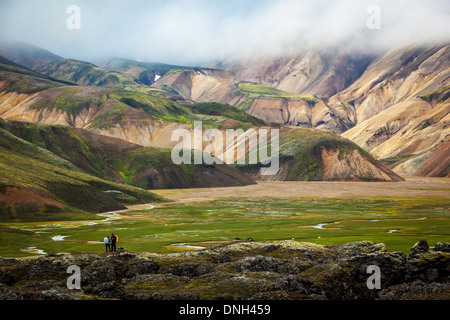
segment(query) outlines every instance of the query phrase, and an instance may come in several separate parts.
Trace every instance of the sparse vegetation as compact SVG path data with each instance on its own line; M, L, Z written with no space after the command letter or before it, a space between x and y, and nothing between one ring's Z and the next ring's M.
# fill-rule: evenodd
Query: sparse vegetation
M429 103L436 103L448 100L450 97L450 86L446 86L431 92L425 93L419 96L422 99L428 102Z
M288 92L277 89L267 85L257 83L247 82L237 82L236 84L241 93L251 98L265 97L272 98L283 98L291 100L302 100L307 102L314 105L317 100L316 96L310 95L306 95Z
M8 92L12 92L28 94L32 94L53 87L61 86L69 83L55 81L54 79L48 78L18 66L0 63L0 81L4 81L5 91Z
M244 101L241 102L236 104L235 107L240 110L245 111L253 104L255 98L251 98L248 96L247 96Z
M420 123L420 125L413 131L415 132L420 131L430 126L431 125L428 119Z
M33 245L50 253L63 252L103 252L104 246L90 241L101 241L105 233L105 221L92 213L123 209L127 204L158 203L158 207L124 212L120 220L107 222L112 229L119 231L122 246L130 251L175 252L174 243L191 243L206 247L240 237L263 241L293 239L318 244L331 245L360 240L386 243L388 249L408 252L411 244L425 237L432 243L449 241L449 204L447 198L395 198L314 198L274 198L269 194L254 199L242 192L232 198L208 201L199 196L195 203L167 202L159 195L170 194L168 190L149 192L142 189L204 187L223 179L228 186L241 177L237 168L186 164L176 166L171 162L171 149L148 148L103 136L94 136L77 128L37 124L18 123L0 120L0 240L4 245L0 250L0 256L27 256L31 254L20 250ZM187 67L129 61L120 59L109 61L107 70L86 62L62 59L46 67L46 74L65 81L59 82L11 64L0 64L0 80L6 92L25 93L38 93L33 101L36 114L45 115L36 111L58 110L68 116L60 117L73 126L83 120L90 130L100 131L122 129L126 132L128 124L144 123L150 132L154 123L158 126L168 122L192 125L194 121L203 121L203 128L249 128L267 125L244 112L259 98L306 101L311 107L318 101L317 96L286 92L267 85L237 81L231 89L241 100L234 106L211 102L178 105L179 93L170 86L164 85L159 89L148 87L155 77L174 72L203 70ZM323 149L334 151L328 157L334 161L336 157L350 168L353 164L347 154L358 154L370 162L375 162L372 156L352 142L325 131L304 129L292 130L280 126L280 164L286 181L322 181L327 163L322 159ZM242 286L227 285L225 274L238 265L223 265L212 280L215 284L225 282L224 288L233 294L245 293L241 297L248 298L252 289L245 281ZM420 96L423 100L433 103L448 100L449 86ZM158 287L151 282L143 283L137 281L124 287L142 292L150 292ZM205 278L198 277L181 290L198 292ZM251 273L247 279L268 281L272 271ZM376 181L377 177L368 170L356 178L365 181ZM260 165L235 165L245 172L259 171ZM390 165L411 156L407 155L380 160ZM322 276L323 260L315 265L310 274ZM163 290L173 293L178 282L166 281ZM285 253L270 249L272 257L290 259ZM57 243L50 237L63 234L70 237ZM342 107L351 110L351 100L341 100ZM416 130L423 130L431 124L425 120ZM344 171L342 179L351 180L351 176ZM136 78L120 71L132 73ZM295 182L295 188L303 186Z
M323 162L321 154L323 148L339 151L338 157L341 161L345 155L350 153L355 150L359 152L361 156L371 161L375 161L371 155L349 140L342 138L331 133L320 130L302 129L297 129L293 130L288 130L280 131L279 146L280 162L280 166L286 166L286 171L285 180L295 180L299 181L322 180L324 173ZM235 165L245 172L253 173L261 167L259 164L255 165Z
M0 169L2 173L0 181L1 192L16 192L20 194L24 192L35 195L33 199L26 200L18 203L14 201L14 197L2 198L0 209L0 219L16 217L22 218L49 211L97 212L114 209L123 208L123 205L110 195L106 194L106 190L117 190L134 198L134 203L160 201L160 197L143 190L94 177L82 171L70 162L59 157L53 153L38 146L16 137L3 129L0 129ZM78 146L80 150L86 149L82 144ZM58 147L64 147L63 141Z
M409 158L414 155L411 154L407 154L409 155L403 155L394 157L384 158L379 160L379 161L389 163L387 164L392 164Z
M344 109L350 110L349 105L349 104L351 100L343 100L341 101L342 105L346 108Z
M160 87L162 88L161 89L172 94L174 94L178 95L179 93L172 87L168 85L164 85Z
M40 71L46 75L61 80L68 81L82 85L94 86L117 87L123 87L129 85L139 85L132 76L113 71L109 71L98 67L93 64L83 61L64 59L63 60L50 64L43 70Z
M232 119L255 126L264 125L264 121L261 120L249 115L242 111L229 105L215 102L205 102L201 103L197 103L185 105L194 111L205 115L213 116L217 116L224 117L228 119Z
M170 72L176 72L190 70L194 68L189 67L159 63L145 62L141 62L130 60L117 58L108 60L105 64L105 67L110 70L124 70L135 67L141 68L144 70L141 74L145 72L151 72L156 73L160 75L163 75Z

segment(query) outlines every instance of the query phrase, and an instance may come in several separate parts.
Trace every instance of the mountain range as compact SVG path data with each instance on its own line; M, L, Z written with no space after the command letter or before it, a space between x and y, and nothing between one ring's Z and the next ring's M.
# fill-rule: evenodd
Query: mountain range
M0 44L0 113L1 155L0 164L5 172L0 181L0 216L11 218L53 210L77 210L95 212L120 208L127 204L157 199L164 201L147 190L162 188L233 186L251 184L260 180L398 181L412 175L450 177L449 101L450 93L450 46L408 47L377 53L354 53L344 47L311 49L290 56L228 62L217 62L204 67L191 67L111 58L95 65L89 62L63 58L44 49L23 43ZM280 169L275 176L265 177L259 174L260 165L238 164L199 164L175 166L170 160L170 150L176 143L170 138L174 129L185 129L192 132L194 121L202 121L204 130L211 128L224 132L228 129L280 129ZM87 205L81 198L67 196L85 185L93 198L105 199L94 206ZM235 158L250 156L248 147L243 154L237 154ZM222 154L212 154L220 159Z

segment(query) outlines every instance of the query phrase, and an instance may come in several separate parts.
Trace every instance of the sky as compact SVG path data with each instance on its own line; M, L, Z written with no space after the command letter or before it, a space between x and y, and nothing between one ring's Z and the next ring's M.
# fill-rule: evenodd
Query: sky
M40 0L0 0L0 41L25 41L44 48L66 58L91 61L95 63L110 57L120 57L143 61L161 62L184 65L204 65L214 61L229 61L269 55L280 56L316 47L345 45L352 50L383 50L407 44L432 44L436 42L450 42L450 1L445 0L283 0ZM75 17L73 11L66 12L70 5L79 7L79 15Z

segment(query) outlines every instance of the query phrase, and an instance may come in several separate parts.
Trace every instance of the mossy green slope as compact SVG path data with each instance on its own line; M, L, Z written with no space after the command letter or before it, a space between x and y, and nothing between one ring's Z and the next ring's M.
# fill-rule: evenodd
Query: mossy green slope
M171 159L171 150L151 147L143 147L118 139L95 134L86 130L57 125L52 125L6 121L1 121L0 127L13 134L31 143L30 147L47 149L45 160L49 158L68 161L56 162L55 165L60 166L65 165L72 169L80 169L99 178L140 187L145 189L219 186L244 185L254 182L242 174L238 170L226 165L187 164L175 165ZM10 142L9 148L19 148Z
M9 66L19 67L35 74L41 77L47 77L53 80L63 82L67 84L75 84L89 86L99 86L108 87L137 92L146 93L160 97L173 98L178 99L181 97L170 94L163 90L149 87L130 75L119 72L107 70L99 67L92 63L85 61L70 59L66 59L41 48L27 43L12 43L8 44L2 43L0 46L0 51L6 58L0 59L0 64L7 64L2 60L15 61ZM24 83L21 83L22 88Z
M185 105L194 111L193 112L211 116L218 116L239 121L245 124L253 126L260 126L265 125L264 121L252 116L247 114L243 111L226 104L215 102L202 102L198 103ZM245 127L245 125L242 126Z
M90 174L94 175L103 179L121 182L117 177L117 173L108 164L105 159L126 149L135 148L139 148L139 146L117 139L94 134L84 130L60 125L52 125L11 121L4 121L3 126L0 122L0 128L2 127L12 134L37 146L46 149L52 153L68 161L78 168Z
M338 159L346 161L350 166L349 159L346 157L356 151L361 157L365 159L374 166L379 168L394 180L401 180L402 179L383 166L367 152L354 143L349 140L325 131L312 129L285 129L279 131L279 147L280 175L276 180L301 181L316 181L325 180L325 167L322 153L324 149L338 152ZM257 178L259 170L263 165L259 164L247 164L245 165L236 165L240 170L249 174ZM368 173L363 175L348 177L349 180L377 180ZM271 156L271 144L269 141L268 146L268 155ZM336 177L335 180L346 180L348 178L343 177ZM260 150L252 150L251 152L258 152L260 155Z
M219 128L232 126L246 128L257 125L262 125L263 122L228 105L217 103L179 104L171 100L143 93L111 88L76 86L64 86L43 90L33 102L32 108L37 109L59 110L67 114L70 124L74 126L75 118L81 113L92 108L98 110L89 125L90 129L107 129L114 126L118 123L129 120L129 109L141 110L147 114L154 120L193 125L194 121L202 121L204 127ZM225 123L229 119L235 120L233 124Z
M88 174L78 168L69 161L65 160L49 151L15 136L0 127L0 170L2 174L0 180L0 215L1 219L31 217L37 214L50 211L94 212L93 213L111 210L123 209L125 204L153 202L163 200L162 198L147 191L101 179ZM34 196L29 199L23 199L23 193Z
M176 165L172 162L171 155L171 150L158 148L139 148L137 149L131 149L117 155L110 157L108 160L126 182L132 185L147 189L156 189L198 187L211 187L242 186L255 183L253 180L242 173L237 169L225 164L184 164ZM194 152L186 150L184 152L191 152L192 159L194 159Z
M91 108L96 108L101 109L106 101L117 105L117 113L120 113L121 106L126 106L136 109L141 109L152 116L153 118L158 119L177 122L180 115L185 115L190 113L189 109L167 99L156 97L148 94L110 88L75 86L68 86L64 87L51 88L40 93L38 97L34 100L33 108L40 109L46 108L51 110L57 109L66 113L70 118L74 118L84 110Z
M104 68L108 70L117 71L121 70L126 71L133 68L138 68L142 70L137 77L139 81L146 84L150 84L154 81L149 80L149 74L162 76L167 73L172 72L176 72L190 70L195 68L184 66L174 65L162 63L146 62L141 62L127 59L117 58L113 58L105 61L101 64Z
M319 100L313 95L308 95L288 92L274 88L268 85L250 82L241 82L236 82L236 85L240 93L252 99L261 97L266 98L281 98L289 100L302 100L307 102L313 104Z
M349 140L345 139L333 134L319 130L300 129L287 131L281 135L280 146L280 151L281 159L292 163L287 174L287 180L323 180L324 169L321 157L322 149L325 148L334 150L338 150L341 157L350 152L357 150L360 155L368 159L374 160L369 154L357 145Z
M38 92L49 88L67 85L69 83L41 75L31 70L25 68L1 56L0 57L0 82L2 82L2 90L8 93L11 92L30 94Z
M67 59L51 64L48 65L43 69L39 71L46 75L57 79L74 83L85 86L96 86L121 89L128 91L145 93L160 97L167 97L172 96L167 94L164 90L156 89L143 84L130 75L114 71L110 71L99 67L91 63L83 61Z
M425 93L419 96L421 98L426 101L430 103L437 103L445 101L449 99L450 97L450 86L446 86L434 91Z

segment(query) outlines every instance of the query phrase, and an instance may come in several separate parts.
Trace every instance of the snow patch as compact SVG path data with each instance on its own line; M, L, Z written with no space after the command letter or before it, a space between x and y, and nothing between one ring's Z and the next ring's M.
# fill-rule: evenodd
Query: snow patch
M311 227L318 229L326 229L322 227L329 224L327 223L323 223L325 224L319 224Z
M64 239L65 238L69 236L63 236L59 235L57 236L52 237L52 240L57 241L63 241Z

